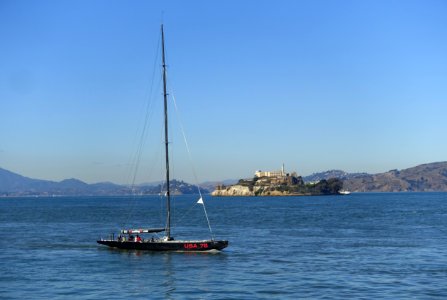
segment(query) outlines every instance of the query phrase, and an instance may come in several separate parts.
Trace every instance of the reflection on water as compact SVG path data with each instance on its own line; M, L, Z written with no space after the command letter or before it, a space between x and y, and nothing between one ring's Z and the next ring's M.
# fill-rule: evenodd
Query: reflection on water
M111 264L117 264L127 272L126 277L131 278L130 282L127 282L126 287L129 291L129 295L136 296L146 294L155 297L156 294L164 299L177 299L179 294L188 293L196 293L198 290L207 293L212 292L208 286L210 281L219 269L225 266L225 262L228 258L228 253L216 251L204 252L156 252L132 250L115 249L106 247L101 250L107 252L118 258L112 260ZM195 291L191 291L192 286L183 283L191 280L195 281Z
M162 260L165 267L165 271L163 272L164 276L163 289L164 287L164 295L165 299L173 299L173 293L174 293L176 289L175 276L175 271L172 265L171 253L164 253L163 256L163 260Z

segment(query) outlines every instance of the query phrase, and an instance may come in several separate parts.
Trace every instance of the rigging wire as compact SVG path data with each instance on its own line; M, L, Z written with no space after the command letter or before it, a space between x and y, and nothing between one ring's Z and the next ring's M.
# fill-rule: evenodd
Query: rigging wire
M181 131L187 152L189 160L192 170L195 182L195 186L196 186L200 197L196 204L202 204L207 222L208 226L212 239L214 239L214 235L212 231L210 223L203 198L203 197L199 184L197 173L194 166L190 149L186 136L182 120L179 111L174 93L171 88L171 91L170 93L173 100L174 107L176 112L177 119L178 119Z
M131 177L131 188L133 196L132 199L133 201L129 204L130 208L127 218L125 218L125 224L128 224L134 212L136 201L136 197L135 193L136 187L136 181L142 157L143 151L147 141L149 129L151 128L154 111L153 107L155 102L153 92L154 94L154 87L155 77L159 78L158 84L162 80L162 76L155 76L156 69L160 69L157 66L159 58L161 45L161 35L158 40L150 88L146 88L145 98L149 98L146 108L144 122L136 152L132 159L130 164L132 167L129 177ZM214 240L214 234L213 234L200 187L196 170L194 166L190 149L186 136L183 124L174 94L172 90L169 91L172 98L177 118L188 155L190 165L192 169L196 187L200 198L180 219L181 220L190 212L192 208L199 204L203 206L204 211L210 233L213 240ZM164 191L163 186L168 183L164 180L160 186L160 206L162 206ZM163 219L162 214L163 214L162 209L160 209L160 219ZM150 168L151 172L155 168ZM163 169L163 168L160 164L160 168ZM171 140L173 137L171 134ZM162 144L160 143L160 149Z
M150 85L146 87L145 98L149 99L146 105L145 113L144 118L142 129L136 151L133 157L130 161L131 170L129 176L131 178L131 184L130 184L132 195L132 200L129 204L130 209L128 211L128 215L124 220L124 224L121 225L122 229L126 224L128 224L134 212L136 201L135 189L136 187L136 180L138 173L142 156L143 150L147 140L149 130L152 124L152 117L154 113L153 107L155 102L153 92L154 94L154 84L156 76L155 75L157 69L157 63L159 58L161 39L159 36L155 53L156 53L153 66L152 77ZM130 178L128 178L128 183L130 180Z

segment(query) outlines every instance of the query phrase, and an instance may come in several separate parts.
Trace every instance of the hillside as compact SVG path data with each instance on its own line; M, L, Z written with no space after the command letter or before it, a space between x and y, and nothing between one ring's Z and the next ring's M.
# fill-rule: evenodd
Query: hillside
M447 192L447 162L435 162L401 170L391 170L387 172L375 174L359 173L349 173L339 170L332 170L313 174L302 178L306 183L337 178L343 180L343 188L355 192L391 192L414 191L422 192L429 191L442 191ZM162 189L160 184L148 184L136 186L132 189L127 186L110 183L102 183L88 184L76 179L68 179L58 182L29 178L0 168L0 196L34 196L57 195L65 196L84 195L98 196L140 194L158 194ZM175 180L170 183L174 194L197 194L197 187L184 182ZM207 193L217 185L213 181L202 185L202 192ZM233 185L235 181L227 181L225 185Z
M401 170L391 170L387 172L374 174L362 173L349 173L339 170L333 170L316 173L303 177L304 182L316 182L323 179L338 178L344 181L343 188L355 192L394 192L413 191L418 192L441 191L447 191L447 162L436 162L421 165Z
M122 195L139 194L143 195L158 194L162 191L161 184L149 185L141 185L132 187L110 183L102 183L88 184L76 179L68 179L58 182L43 180L29 178L9 171L4 169L0 168L0 196L99 196ZM172 180L170 186L173 194L198 194L196 186L186 183L182 181ZM207 189L202 189L202 193L209 193Z
M321 172L310 174L312 175L304 176L303 179L306 182L314 182L322 180L327 180L331 178L337 178L345 180L348 179L354 178L359 176L368 175L370 174L365 173L348 173L344 171L340 170L331 170L327 171Z
M356 192L390 192L413 191L423 192L432 191L447 191L447 162L437 162L433 163L425 164L410 168L401 170L392 170L384 173L374 174L363 174L344 180L344 188Z

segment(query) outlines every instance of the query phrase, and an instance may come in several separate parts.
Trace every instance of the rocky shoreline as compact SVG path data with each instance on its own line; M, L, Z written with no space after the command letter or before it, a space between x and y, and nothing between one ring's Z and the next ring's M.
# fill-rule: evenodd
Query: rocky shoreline
M283 191L273 190L259 192L259 190L250 191L248 187L243 186L239 185L235 185L224 188L226 189L215 190L210 194L217 197L236 196L306 196L313 195L310 193L292 193L287 191Z
M343 187L343 182L335 177L327 180L323 180L313 183L304 183L303 179L295 173L290 174L280 173L279 175L271 176L256 176L252 179L242 179L236 184L228 186L222 185L217 186L215 190L210 195L219 197L234 196L298 196L321 195L332 195L339 194L339 192Z

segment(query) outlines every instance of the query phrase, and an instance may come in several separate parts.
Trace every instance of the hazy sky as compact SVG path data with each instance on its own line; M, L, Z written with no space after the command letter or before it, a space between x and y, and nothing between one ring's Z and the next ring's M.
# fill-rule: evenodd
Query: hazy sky
M157 180L162 146L160 125L161 103L159 48L161 19L165 23L169 84L169 91L174 92L191 151L192 159L199 181L251 177L256 169L277 170L283 162L288 170L304 175L331 169L373 173L405 168L424 163L447 160L447 1L391 1L136 1L33 1L1 0L0 8L0 167L30 177L57 181L74 177L90 183L104 181L127 183L131 181L133 164L148 107L149 122L137 182ZM181 135L172 133L174 177L190 181L193 177L187 156L176 149L183 148ZM171 116L173 130L177 119L175 111Z

